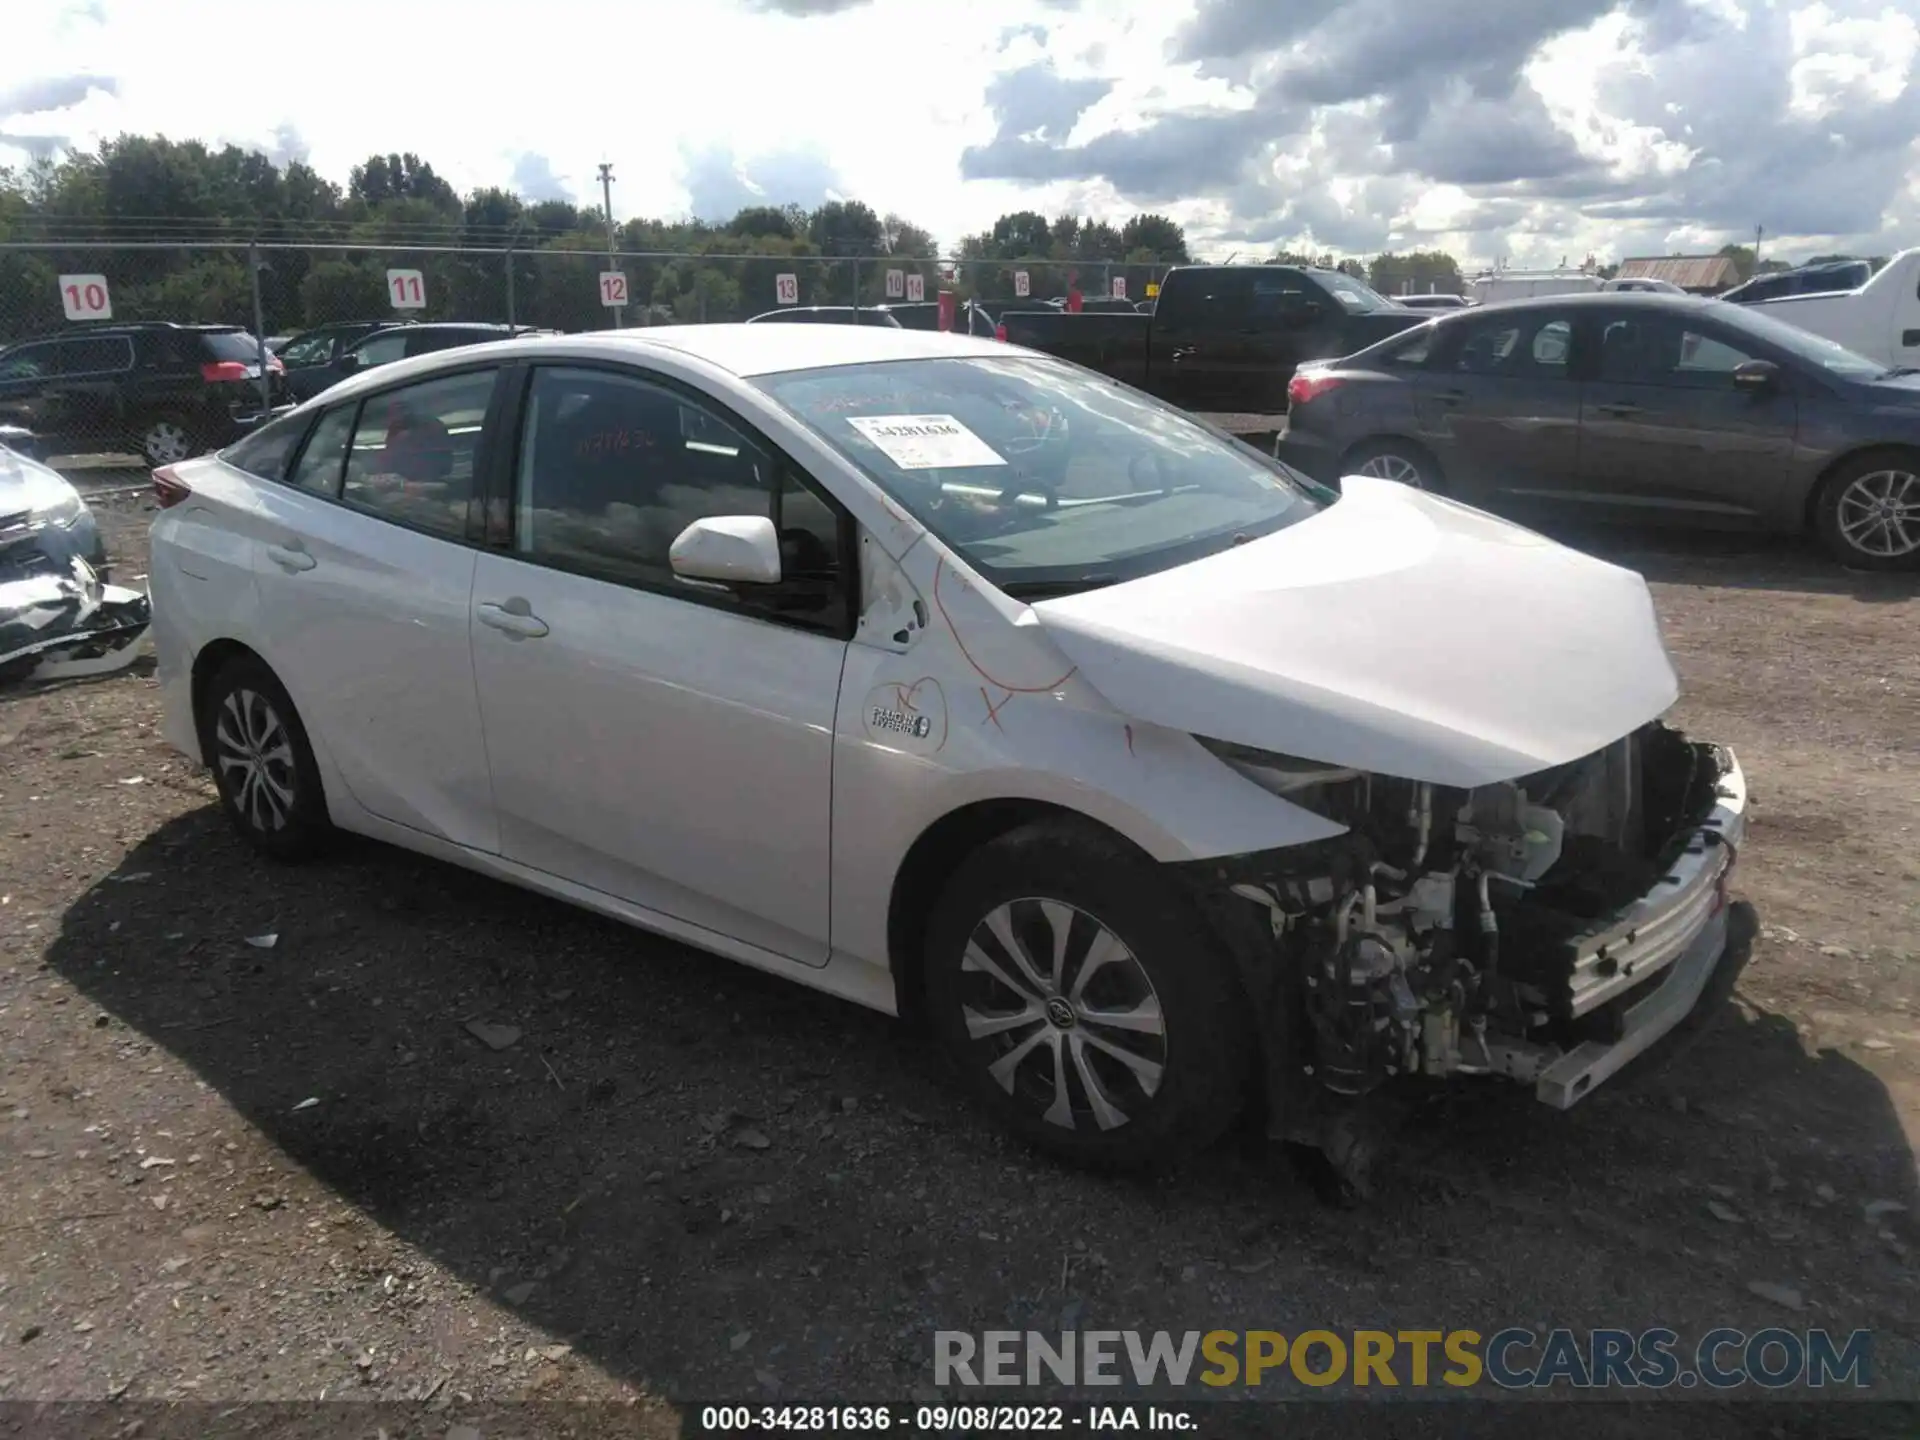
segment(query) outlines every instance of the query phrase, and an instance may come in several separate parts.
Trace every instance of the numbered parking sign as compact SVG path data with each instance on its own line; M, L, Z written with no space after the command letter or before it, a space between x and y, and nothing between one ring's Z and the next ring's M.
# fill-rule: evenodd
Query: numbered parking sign
M799 296L799 289L797 276L793 274L778 274L776 278L776 299L778 304L785 305L797 304Z
M1014 273L1014 290L1017 297L1026 299L1030 294L1030 280L1029 271L1019 270Z
M66 319L73 321L110 319L112 315L110 297L106 276L98 274L60 275L58 281Z
M394 309L409 310L423 309L425 305L424 276L418 269L388 269L387 274L387 286L390 302Z
M886 272L885 281L885 292L888 299L899 299L903 297L905 292L905 272L898 269L890 269Z
M925 294L925 277L915 272L906 277L906 297L908 301L916 303L923 302Z
M1117 276L1112 278L1111 290L1112 298L1122 300L1127 299L1127 284L1124 277Z
M628 303L628 278L624 272L616 271L601 272L599 277L600 297L602 305L609 308L621 307Z

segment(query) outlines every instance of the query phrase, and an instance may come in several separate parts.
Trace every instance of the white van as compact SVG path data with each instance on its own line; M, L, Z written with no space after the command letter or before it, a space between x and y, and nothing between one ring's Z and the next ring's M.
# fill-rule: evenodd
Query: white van
M1504 270L1480 276L1468 282L1468 292L1475 303L1482 304L1560 294L1587 293L1602 290L1604 283L1597 275L1571 270L1548 270L1538 271Z

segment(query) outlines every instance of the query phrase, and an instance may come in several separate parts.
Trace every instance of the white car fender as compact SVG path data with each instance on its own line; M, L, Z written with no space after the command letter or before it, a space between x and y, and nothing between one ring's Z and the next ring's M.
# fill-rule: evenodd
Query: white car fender
M833 786L832 943L835 955L882 967L889 963L888 917L900 859L938 822L969 806L996 801L1028 801L1059 807L1111 828L1160 862L1188 861L1302 844L1342 833L1343 827L1268 793L1217 759L1184 732L1140 722L1109 705L1031 620L1030 608L985 585L930 537L906 556L898 578L884 588L887 625L899 616L900 583L921 591L926 627L872 635L849 646L837 715Z

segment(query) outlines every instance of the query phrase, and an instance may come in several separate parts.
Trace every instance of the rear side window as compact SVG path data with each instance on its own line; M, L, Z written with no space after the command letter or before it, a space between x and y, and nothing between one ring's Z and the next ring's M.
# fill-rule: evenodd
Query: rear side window
M289 344L280 353L280 358L287 369L323 364L332 358L337 337L333 335L324 333L300 338Z
M130 370L133 363L133 349L131 340L123 335L119 336L81 338L63 342L60 351L60 373L65 376L104 374Z
M262 347L255 337L244 332L232 331L228 332L211 332L204 335L202 343L206 354L215 361L228 362L258 363Z
M390 363L401 359L406 353L407 334L404 330L380 335L361 345L356 352L363 368L369 368Z
M316 426L289 479L292 485L334 498L339 496L350 440L353 434L356 407L348 405L326 412Z
M345 502L401 524L455 539L464 535L484 424L497 372L489 370L418 383L368 398L360 409L340 498Z
M267 423L220 453L219 458L228 465L258 477L279 481L285 478L288 465L311 420L311 414L285 416Z
M1437 326L1431 322L1414 329L1385 348L1380 357L1383 363L1398 368L1419 368L1425 366L1433 353L1438 332Z
M1463 328L1463 338L1456 342L1448 369L1461 373L1490 375L1521 379L1569 379L1573 327L1569 315L1548 313L1484 319Z

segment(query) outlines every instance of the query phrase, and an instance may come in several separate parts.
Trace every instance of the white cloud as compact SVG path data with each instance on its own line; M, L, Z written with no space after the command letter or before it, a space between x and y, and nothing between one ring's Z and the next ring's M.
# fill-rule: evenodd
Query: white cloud
M1489 60L1484 40L1517 0L1484 0L1475 24L1432 30L1454 48L1371 73L1367 36L1395 38L1395 5L1425 35L1437 0L1285 0L1285 17L1244 0L1084 0L1077 6L998 0L930 10L923 0L704 0L544 0L535 13L476 12L471 0L341 0L280 13L271 43L231 5L210 0L10 0L0 61L0 95L31 90L48 103L0 112L0 164L59 139L86 145L125 131L250 144L277 155L295 147L337 181L372 152L415 151L459 188L514 183L597 203L596 164L613 162L617 214L668 216L746 196L777 203L846 194L909 217L950 245L1008 209L1079 209L1110 220L1155 207L1190 226L1198 251L1219 254L1274 243L1451 248L1468 259L1550 263L1563 254L1714 243L1782 213L1792 234L1920 241L1912 124L1894 144L1920 49L1913 0L1619 0L1573 0L1552 10L1594 20ZM1019 162L962 167L962 156L1005 141L988 92L998 76L1045 68L1097 97ZM1228 14L1252 38L1225 59L1183 64L1170 58L1198 16ZM1768 197L1763 145L1786 143L1823 183Z

